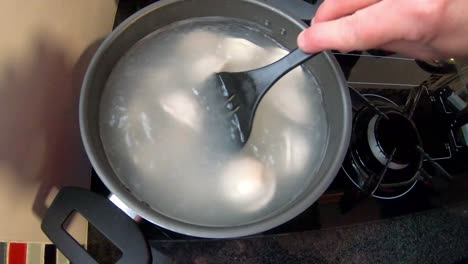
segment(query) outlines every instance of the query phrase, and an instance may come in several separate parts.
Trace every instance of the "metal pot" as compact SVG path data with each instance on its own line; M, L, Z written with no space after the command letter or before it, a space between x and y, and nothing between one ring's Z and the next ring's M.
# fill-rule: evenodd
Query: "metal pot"
M110 73L121 56L135 43L150 33L169 24L189 18L213 16L237 18L268 27L268 34L286 48L291 49L296 48L296 37L307 25L286 13L261 1L255 0L169 0L156 3L145 8L130 17L112 32L101 45L92 60L85 77L80 100L80 125L83 142L88 156L99 177L114 195L113 199L143 218L155 224L174 231L199 237L218 238L238 237L257 233L273 228L295 217L314 203L323 193L333 180L341 165L349 143L351 124L351 105L347 87L340 69L333 56L327 52L322 53L306 64L318 81L322 89L325 109L329 126L327 147L321 166L316 172L313 179L301 194L290 194L296 197L293 201L275 213L249 224L233 226L212 226L196 225L170 218L149 207L147 203L136 198L121 182L109 164L101 142L98 124L98 117L101 94ZM131 246L128 242L127 229L134 223L120 211L110 205L105 208L103 201L93 202L98 196L73 188L68 188L61 191L52 205L43 223L43 229L53 242L69 257L83 257L83 253L76 253L80 248L69 241L61 228L61 224L73 210L78 211L119 247L126 254L126 247L146 247L133 241ZM116 223L116 219L126 224L124 228L109 225L109 222ZM132 238L138 240L138 234Z

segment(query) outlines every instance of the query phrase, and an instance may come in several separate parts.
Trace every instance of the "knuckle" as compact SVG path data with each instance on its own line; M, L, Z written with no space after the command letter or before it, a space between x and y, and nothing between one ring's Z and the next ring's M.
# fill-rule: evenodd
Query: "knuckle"
M319 21L326 20L330 13L334 13L333 12L336 6L340 4L336 1L338 0L325 0L319 7L315 15L316 20Z
M322 6L327 6L340 4L339 3L340 0L325 0L322 4Z
M422 23L425 23L427 27L431 27L437 25L442 19L446 10L448 4L448 0L418 0L412 5L413 9L413 13L412 15Z
M448 0L416 0L411 6L409 13L410 17L414 18L414 22L408 32L406 39L413 41L422 41L426 43L430 42L438 31L443 22L444 17L448 4Z
M355 15L346 17L347 18L343 19L344 27L349 29L348 35L346 36L346 40L350 47L354 47L351 49L360 50L366 48L364 44L370 39L372 32L367 31L365 26L363 24L361 19L359 19L359 10ZM348 52L350 51L352 50L348 50Z

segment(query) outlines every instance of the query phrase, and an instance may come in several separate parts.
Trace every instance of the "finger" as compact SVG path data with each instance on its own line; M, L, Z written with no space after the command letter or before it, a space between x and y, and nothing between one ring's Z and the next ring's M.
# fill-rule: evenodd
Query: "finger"
M365 8L376 3L380 2L382 0L327 0L321 4L316 13L314 17L314 23L327 21L337 19L354 13L358 10Z
M349 16L330 21L313 24L299 35L298 40L298 46L304 51L310 53L333 49L348 52L352 50L364 50L382 46L394 40L400 40L404 38L406 32L412 28L411 25L412 21L406 17L400 16L398 8L394 7L392 1L383 1L360 10Z
M431 47L426 45L410 41L401 40L399 41L394 41L384 45L380 47L385 50L396 52L409 57L426 61L432 61L438 59L445 59L448 57L445 57L441 54Z

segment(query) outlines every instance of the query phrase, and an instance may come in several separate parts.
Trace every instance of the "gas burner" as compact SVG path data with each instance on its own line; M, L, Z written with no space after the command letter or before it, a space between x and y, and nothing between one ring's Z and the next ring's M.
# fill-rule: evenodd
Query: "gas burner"
M451 179L450 175L424 151L422 141L418 131L412 119L422 93L426 88L422 86L411 91L406 103L403 107L399 107L396 103L387 98L378 95L370 94L362 95L350 86L351 95L353 99L353 126L350 145L342 167L345 173L354 185L358 187L362 192L379 199L395 199L406 194L420 181L432 182L432 177L422 167L425 160L437 171L447 179Z
M413 162L420 160L421 154L416 151L416 146L421 145L421 141L417 131L412 121L410 120L401 113L397 111L390 110L385 113L386 117L375 115L372 118L369 123L367 131L368 141L371 151L374 156L382 165L386 165L388 163L388 169L401 170L406 168ZM392 159L389 163L389 157L394 149L396 149Z
M353 113L353 126L351 142L347 155L343 164L343 170L354 184L364 192L377 198L390 199L399 197L410 191L415 185L419 177L419 171L422 167L423 157L416 147L422 145L418 132L413 123L399 107L396 103L384 97L370 94L364 94L362 104L356 104Z

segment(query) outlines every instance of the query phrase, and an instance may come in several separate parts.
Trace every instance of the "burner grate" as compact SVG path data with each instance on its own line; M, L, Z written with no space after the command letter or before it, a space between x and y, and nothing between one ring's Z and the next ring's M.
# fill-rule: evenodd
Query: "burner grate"
M420 181L431 180L427 172L423 171L422 166L425 160L449 180L451 176L424 151L421 139L412 119L414 112L425 87L421 86L412 90L405 105L401 107L387 98L372 94L362 94L350 87L351 95L355 100L353 106L353 128L350 146L343 165L343 170L350 180L363 192L370 196L382 199L395 199L406 194Z

